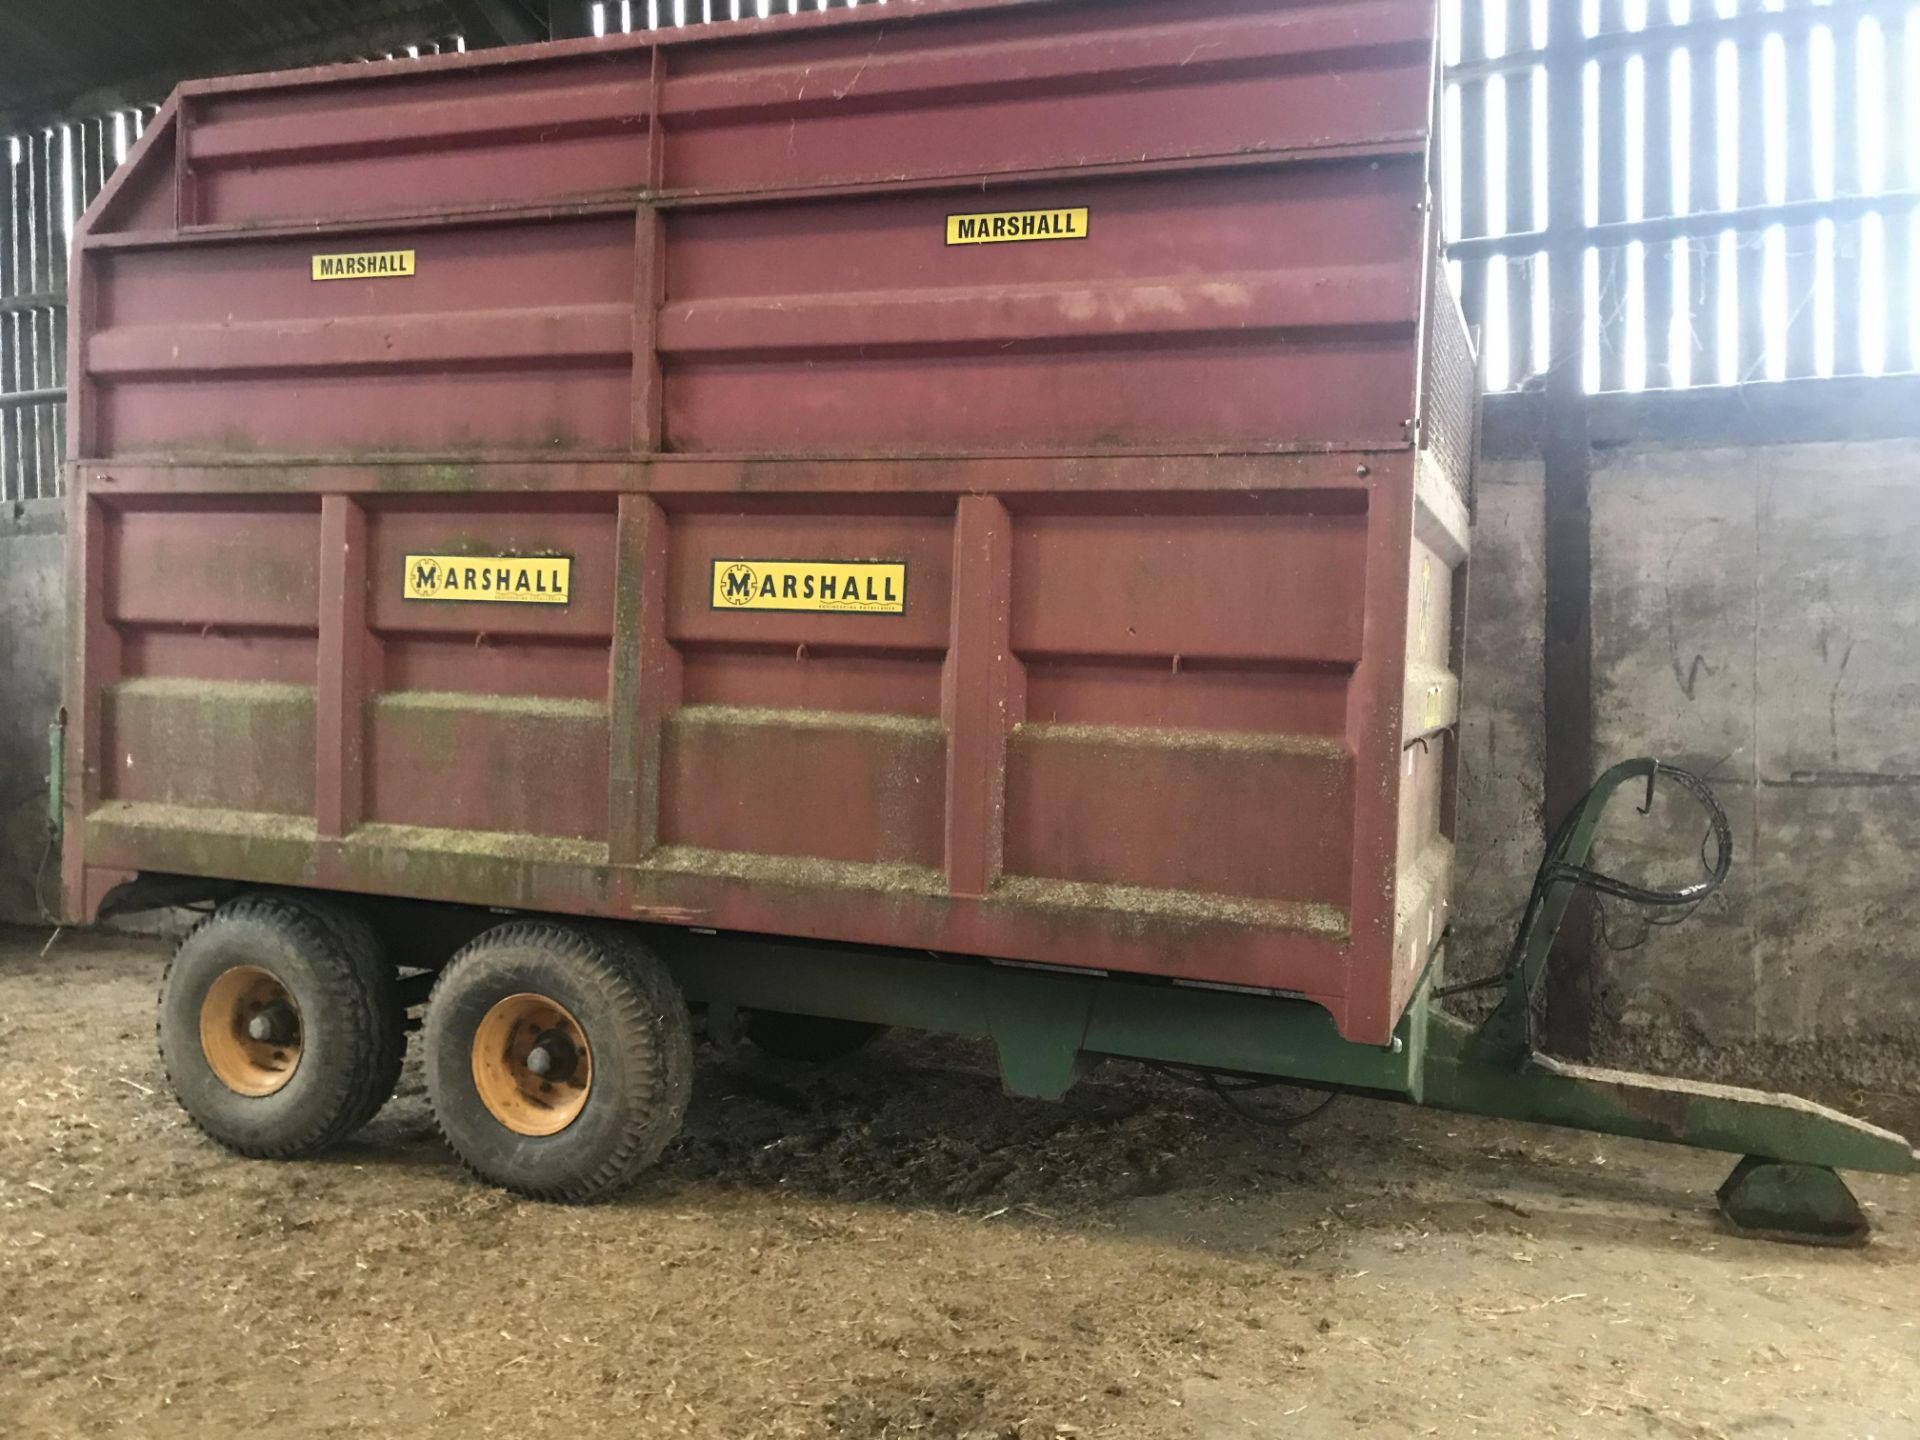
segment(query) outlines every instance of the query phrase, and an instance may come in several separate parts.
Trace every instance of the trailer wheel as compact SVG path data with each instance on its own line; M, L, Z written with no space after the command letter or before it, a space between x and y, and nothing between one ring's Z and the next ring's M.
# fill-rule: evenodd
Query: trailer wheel
M330 931L337 943L346 951L356 973L369 977L371 1003L379 1014L390 1017L392 1023L376 1026L373 1037L375 1043L366 1083L358 1095L359 1106L345 1133L351 1133L372 1119L394 1095L399 1085L406 1049L405 1006L401 997L397 970L377 929L358 911L342 901L306 892L276 893L275 898L302 909Z
M345 920L336 931L330 907L301 898L261 894L233 899L194 929L178 947L161 980L157 1027L161 1058L175 1096L197 1127L228 1149L253 1158L291 1158L324 1149L362 1125L393 1092L404 1042L394 974L375 944L363 944Z
M843 1058L861 1050L883 1035L888 1027L876 1023L775 1011L750 1011L743 1032L759 1048L779 1058L810 1063L824 1063Z
M692 1084L692 1034L686 1005L664 964L647 948L618 935L542 922L514 922L482 934L454 956L433 990L425 1027L427 1083L438 1127L455 1155L479 1178L530 1198L575 1203L603 1198L625 1187L654 1161L681 1128Z

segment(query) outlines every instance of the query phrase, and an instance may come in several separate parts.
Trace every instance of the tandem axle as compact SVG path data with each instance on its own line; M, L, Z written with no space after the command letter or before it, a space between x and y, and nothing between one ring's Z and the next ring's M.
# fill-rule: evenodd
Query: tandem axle
M677 1131L692 1078L690 1005L705 1007L710 1034L745 1036L794 1059L833 1059L890 1026L991 1039L1008 1089L1029 1098L1060 1098L1092 1064L1109 1057L1355 1093L1449 1110L1728 1152L1743 1157L1718 1195L1725 1218L1743 1232L1807 1243L1862 1244L1870 1227L1838 1170L1914 1174L1920 1159L1906 1138L1798 1097L1569 1063L1539 1053L1531 1036L1531 1004L1573 891L1583 885L1667 903L1695 903L1727 873L1728 840L1709 881L1663 897L1584 869L1607 800L1630 782L1677 777L1719 815L1704 786L1648 759L1614 767L1554 838L1505 970L1483 981L1443 985L1444 940L1387 1046L1343 1040L1328 1010L1299 998L924 953L839 948L718 933L489 914L145 876L113 908L217 898L221 906L180 948L162 992L161 1038L175 1094L202 1129L241 1154L282 1159L329 1145L372 1116L397 1082L407 1007L427 1002L428 1081L442 1132L472 1171L537 1199L590 1200L633 1180ZM1444 995L1498 985L1503 995L1483 1023L1472 1026L1443 1008ZM466 942L432 974L399 978L391 956L442 954ZM313 1075L320 1054L342 1074Z

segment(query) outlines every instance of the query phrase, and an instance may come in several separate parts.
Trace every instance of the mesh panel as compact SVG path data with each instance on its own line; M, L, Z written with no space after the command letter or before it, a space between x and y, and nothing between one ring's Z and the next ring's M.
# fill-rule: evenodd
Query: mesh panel
M1459 493L1469 497L1477 428L1479 390L1476 358L1472 342L1449 283L1446 265L1432 266L1432 282L1422 371L1423 403L1420 444Z

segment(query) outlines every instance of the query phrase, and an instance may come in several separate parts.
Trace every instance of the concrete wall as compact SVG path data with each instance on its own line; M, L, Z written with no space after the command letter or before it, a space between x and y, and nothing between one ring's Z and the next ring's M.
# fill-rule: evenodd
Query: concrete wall
M0 920L32 922L41 918L35 885L42 883L49 907L57 901L57 863L47 852L46 775L48 764L48 726L60 706L60 672L65 648L62 508L58 501L33 501L0 506Z
M1920 1091L1920 440L1864 443L1771 443L1728 448L1641 441L1596 451L1592 484L1594 689L1597 763L1651 753L1710 777L1733 822L1737 860L1727 887L1685 926L1645 932L1631 910L1613 904L1596 955L1596 1053L1605 1060L1760 1081L1851 1083ZM1461 970L1492 964L1518 915L1542 841L1541 569L1542 465L1525 457L1487 462L1480 475L1463 754ZM1668 804L1643 820L1623 801L1609 814L1606 868L1676 882L1695 879L1704 825L1688 804Z
M1544 502L1543 467L1539 459L1483 459L1477 472L1459 756L1460 805L1450 969L1456 979L1490 972L1500 964L1522 914L1544 843Z

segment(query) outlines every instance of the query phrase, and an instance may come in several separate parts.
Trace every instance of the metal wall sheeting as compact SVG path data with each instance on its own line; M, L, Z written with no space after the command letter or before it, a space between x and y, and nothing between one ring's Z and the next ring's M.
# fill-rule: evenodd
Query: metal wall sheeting
M0 184L0 500L16 501L58 494L59 463L64 459L67 253L71 227L138 136L154 109L133 109L0 140L4 184Z
M1893 0L1446 0L1449 237L1464 307L1482 332L1490 386L1516 387L1570 356L1587 392L1690 387L1913 370L1920 325L1912 267L1920 198L1920 2ZM1582 292L1566 309L1550 293L1570 279Z
M61 494L61 466L66 456L66 350L67 258L72 227L128 152L158 107L149 104L0 139L0 504ZM458 36L364 58L388 59L464 48Z
M603 0L588 7L595 34L618 33L742 19L768 19L823 10L852 8L864 4L884 4L887 0Z

